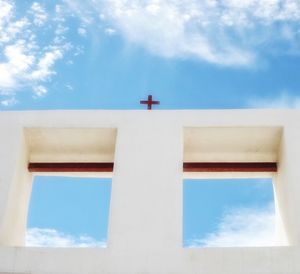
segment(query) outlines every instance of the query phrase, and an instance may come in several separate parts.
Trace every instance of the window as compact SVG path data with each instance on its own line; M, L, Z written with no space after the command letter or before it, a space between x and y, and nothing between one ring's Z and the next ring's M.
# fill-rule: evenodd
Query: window
M241 246L270 246L275 244L275 215L273 189L271 178L236 179L186 179L183 183L183 246L188 248L199 247L218 247Z
M117 130L113 128L26 128L25 133L28 162L28 180L33 179L32 192L29 211L24 212L27 216L27 245L36 246L92 246L103 247L107 246L109 204L113 170L116 138ZM24 199L26 208L30 199ZM26 224L26 217L24 217L24 227ZM27 192L30 197L29 188Z
M274 206L274 200L272 179L277 170L278 153L282 129L277 127L190 127L184 129L183 196L183 247L234 246L271 246L278 242L274 235L276 230L275 223L276 216Z
M111 179L107 178L66 177L56 176L35 176L33 186L27 224L27 233L26 246L33 246L62 247L107 247L107 234L109 215L109 210L111 187Z

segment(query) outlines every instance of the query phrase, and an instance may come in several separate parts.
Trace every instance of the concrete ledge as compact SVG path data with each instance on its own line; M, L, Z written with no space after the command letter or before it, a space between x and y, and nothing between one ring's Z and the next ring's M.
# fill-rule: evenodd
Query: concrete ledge
M263 247L259 248L216 248L194 249L182 249L166 253L148 254L141 260L136 260L135 254L123 254L121 259L117 254L112 253L109 249L76 248L72 249L66 248L0 248L0 254L1 258L0 267L0 273L8 273L65 274L95 273L108 274L117 273L121 274L130 273L168 274L166 273L181 274L183 273L188 274L200 273L207 274L223 273L240 274L272 274L276 273L285 274L298 274L300 270L299 260L300 248L292 247ZM141 252L146 254L148 252L145 250Z

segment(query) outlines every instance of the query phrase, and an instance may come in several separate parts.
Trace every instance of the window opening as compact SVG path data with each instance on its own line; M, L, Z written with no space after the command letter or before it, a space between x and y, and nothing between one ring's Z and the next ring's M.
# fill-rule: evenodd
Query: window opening
M68 247L107 247L107 235L109 216L109 210L111 190L111 178L105 178L67 177L57 176L35 176L34 179L28 218L27 227L26 246Z
M264 246L275 245L275 217L274 200L272 179L276 173L280 143L283 128L277 127L252 127L239 126L235 127L184 127L183 176L183 247Z
M238 179L185 179L183 183L183 247L189 248L206 247L223 247L246 246L271 246L275 244L275 218L274 199L272 182L272 178L264 178Z

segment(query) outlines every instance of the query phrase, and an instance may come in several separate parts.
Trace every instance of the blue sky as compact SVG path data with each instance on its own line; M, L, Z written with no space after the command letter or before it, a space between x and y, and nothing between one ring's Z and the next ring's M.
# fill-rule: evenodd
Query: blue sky
M247 246L270 246L274 240L275 220L274 202L272 180L266 179L212 179L208 180L187 179L183 181L183 195L182 246L187 248L196 247ZM110 199L112 183L112 179L94 178L56 177L38 176L34 179L28 218L27 245L33 246L86 247L90 246L107 247Z
M298 108L300 104L300 2L296 0L206 0L202 1L188 0L174 0L170 1L154 0L59 0L55 1L7 0L0 0L0 110L5 111L15 110L50 109L144 109L138 102L150 93L162 103L156 109L256 108ZM264 208L267 215L269 211L269 201L265 201ZM227 218L222 211L220 224Z
M28 225L29 230L27 242L31 245L52 246L75 246L79 247L92 246L97 246L106 247L109 215L109 208L111 193L111 179L96 178L56 177L38 176L34 179L28 218Z
M255 179L212 179L208 180L204 179L199 180L195 179L184 180L183 185L183 247L201 247L240 246L271 246L274 240L275 215L272 180L267 178Z
M161 101L160 109L220 108L275 107L297 107L299 103L299 47L300 5L297 0L224 0L220 1L212 0L201 1L185 0L166 1L154 0L139 1L135 0L89 0L85 1L73 0L48 1L10 0L0 0L0 7L0 93L0 106L1 110L26 109L140 109L139 100L145 97L150 92Z

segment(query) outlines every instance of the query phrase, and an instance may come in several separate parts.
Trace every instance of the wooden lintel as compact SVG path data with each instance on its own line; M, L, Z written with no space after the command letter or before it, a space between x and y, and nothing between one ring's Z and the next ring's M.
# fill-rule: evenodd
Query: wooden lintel
M183 165L183 171L186 172L277 172L277 162L184 162ZM28 163L28 170L31 172L113 172L114 163L110 163L80 162L76 163L68 162L62 163Z
M65 162L63 163L29 163L28 166L28 170L31 172L111 172L113 171L114 163L99 163L91 162L93 163L85 162L81 162L73 163L69 162Z
M183 163L183 171L186 172L276 172L277 170L277 163L275 162L187 162Z

